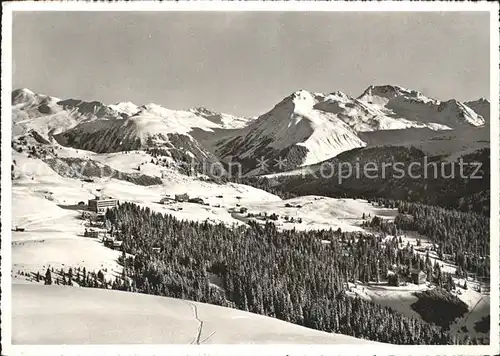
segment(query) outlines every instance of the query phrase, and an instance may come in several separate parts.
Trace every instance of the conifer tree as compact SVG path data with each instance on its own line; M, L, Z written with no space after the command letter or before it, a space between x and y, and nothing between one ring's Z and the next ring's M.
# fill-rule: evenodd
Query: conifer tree
M45 275L45 285L51 285L52 283L52 279L51 272L49 268L48 267Z

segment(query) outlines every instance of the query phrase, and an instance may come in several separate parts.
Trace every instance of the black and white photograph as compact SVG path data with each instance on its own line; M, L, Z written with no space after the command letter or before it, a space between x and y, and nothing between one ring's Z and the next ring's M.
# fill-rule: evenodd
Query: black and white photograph
M262 355L306 355L322 345L322 353L463 354L499 354L498 267L499 216L498 5L484 2L432 8L421 3L367 5L370 9L344 3L320 6L306 2L268 5L173 3L140 6L136 3L46 3L14 2L3 6L2 41L2 347L6 355L39 353L49 346L54 354L74 354L81 346L121 347L123 355L153 345L164 345L159 354L172 354L167 345L185 346L183 355L218 353L214 345L232 345L245 354L246 345L268 345L258 352Z

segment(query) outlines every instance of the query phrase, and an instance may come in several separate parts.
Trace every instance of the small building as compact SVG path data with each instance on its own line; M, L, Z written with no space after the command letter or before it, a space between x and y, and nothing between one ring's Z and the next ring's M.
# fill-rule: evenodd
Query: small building
M122 247L123 243L123 241L113 241L113 248L116 249L114 248L118 248Z
M87 237L94 238L98 238L98 231L94 231L92 230L87 232Z
M96 197L96 198L88 200L88 209L99 214L101 213L105 213L107 209L115 208L117 206L118 202L115 198L110 198Z
M240 209L240 213L244 214L245 213L249 210L245 207L241 207Z
M161 197L160 203L163 204L168 204L172 199L169 197L163 197L162 199Z
M104 246L111 248L113 248L115 240L114 237L110 236L104 236L102 240Z
M388 270L386 275L389 287L390 286L399 287L400 285L400 279L398 274L392 271Z
M419 269L415 269L410 272L410 278L412 282L413 283L417 285L424 284L426 281L426 273Z
M200 204L204 204L204 200L198 197L194 198L192 198L188 200L188 202L193 203Z
M176 194L175 197L175 201L180 202L187 202L189 199L189 195L185 193L183 194Z

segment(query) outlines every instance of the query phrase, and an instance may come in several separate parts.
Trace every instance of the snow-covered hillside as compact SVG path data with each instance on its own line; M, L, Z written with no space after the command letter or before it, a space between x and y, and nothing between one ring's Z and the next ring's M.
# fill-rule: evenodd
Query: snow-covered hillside
M344 335L318 331L272 318L228 308L185 300L119 291L61 286L45 286L21 284L14 284L12 290L12 341L13 345L24 344L189 344L237 344L242 343L277 344L357 344L373 342Z

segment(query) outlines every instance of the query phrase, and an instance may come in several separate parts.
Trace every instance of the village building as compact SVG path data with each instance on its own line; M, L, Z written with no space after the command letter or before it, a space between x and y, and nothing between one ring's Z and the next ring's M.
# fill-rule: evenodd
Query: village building
M185 202L189 200L189 195L185 193L183 194L176 194L175 197L175 201L180 202Z
M419 269L415 269L410 272L410 276L411 282L417 285L424 284L426 281L426 273Z
M87 237L94 238L98 238L98 231L94 231L92 230L87 232Z
M88 209L96 213L101 214L105 213L107 209L115 208L117 206L118 202L117 200L113 198L96 197L93 199L89 199L88 202Z
M187 201L191 203L204 204L204 200L198 197L194 198L192 198Z

